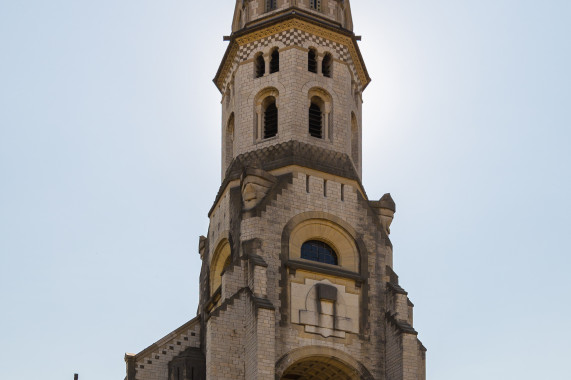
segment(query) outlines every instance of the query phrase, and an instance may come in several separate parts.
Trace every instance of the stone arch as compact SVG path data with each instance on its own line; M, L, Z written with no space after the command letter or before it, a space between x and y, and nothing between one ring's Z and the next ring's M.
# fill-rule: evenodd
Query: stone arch
M354 240L358 250L359 258L359 271L355 278L358 282L362 282L362 280L368 278L368 252L364 242L361 237L351 225L344 220L334 215L325 212L317 211L309 211L297 215L290 219L282 231L280 260L283 265L287 265L289 260L290 244L290 237L295 227L300 224L308 220L317 219L324 219L329 220L343 228ZM289 297L288 282L288 271L284 270L281 273L280 285L282 289L280 296L281 304L281 323L286 324L290 319L288 301ZM361 301L362 308L360 319L360 325L361 333L366 328L367 324L366 316L368 315L368 287L365 281L362 285L363 291ZM347 270L346 273L352 273Z
M329 141L331 137L331 126L333 105L332 98L329 92L320 87L313 87L308 92L308 96L309 118L308 123L310 127L309 132L310 135L321 138L327 141ZM318 107L319 109L317 113L321 112L320 118L321 128L321 132L319 136L315 136L312 132L312 123L311 121L312 107Z
M272 83L272 85L268 87L261 86L254 89L250 94L248 98L248 105L253 103L255 107L262 99L264 97L272 93L276 94L278 99L277 107L280 108L280 101L279 96L286 93L286 89L281 83L277 82L278 83Z
M267 107L271 104L275 104L276 110L278 117L275 136L279 133L279 125L280 91L274 87L268 87L258 92L254 99L254 111L256 116L255 120L254 133L256 141L262 141L264 138L264 117Z
M357 250L359 264L357 272L362 278L367 278L368 274L367 262L368 263L367 251L364 243L357 231L348 223L344 220L332 214L319 211L309 211L297 215L291 218L282 231L281 248L281 259L284 263L289 260L290 244L290 239L296 227L307 221L316 220L326 220L338 226L353 239Z
M308 47L307 58L307 70L310 72L317 74L318 72L318 49L312 45Z
M222 282L221 276L231 260L231 248L229 239L225 236L224 236L219 239L216 245L216 249L215 249L210 261L209 272L209 277L210 293L211 295L221 286Z
M324 55L322 61L322 68L321 73L322 71L323 76L330 78L333 76L333 56L328 50Z
M306 93L308 94L312 91L321 91L321 93L330 98L331 102L331 106L333 107L337 104L341 104L337 94L331 86L327 84L325 80L319 81L312 80L305 83L302 89L302 93Z
M280 48L276 46L275 46L270 49L269 54L269 74L271 74L276 73L280 71Z
M322 377L314 377L315 380L333 378L343 380L347 379L354 380L374 380L372 375L365 366L351 356L342 351L330 347L320 346L307 346L301 348L295 349L280 358L276 363L275 378L277 380L288 379L284 376L290 375L290 378L295 378L297 369L302 369L305 363L315 363L322 364L325 370ZM336 372L337 377L330 376Z
M263 52L260 51L255 54L254 59L254 79L259 78L260 78L266 75L266 59Z
M328 219L318 218L313 219L309 219L298 224L292 229L289 240L289 259L301 259L301 247L305 242L313 240L321 241L331 246L337 254L338 266L352 272L359 273L360 261L359 252L354 238L342 227L338 224Z

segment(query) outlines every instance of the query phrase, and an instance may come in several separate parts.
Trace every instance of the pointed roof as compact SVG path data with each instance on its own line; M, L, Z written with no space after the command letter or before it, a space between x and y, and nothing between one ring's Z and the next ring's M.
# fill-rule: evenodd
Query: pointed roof
M236 0L235 8L232 25L232 33L238 32L242 29L247 28L255 24L259 21L265 20L285 11L293 9L305 13L311 14L320 18L324 21L329 22L333 21L333 23L346 30L353 31L353 19L349 0L336 0L340 5L340 12L333 15L313 10L309 10L306 5L298 4L300 0L287 0L285 5L273 11L259 13L253 18L247 10L247 6L254 0Z

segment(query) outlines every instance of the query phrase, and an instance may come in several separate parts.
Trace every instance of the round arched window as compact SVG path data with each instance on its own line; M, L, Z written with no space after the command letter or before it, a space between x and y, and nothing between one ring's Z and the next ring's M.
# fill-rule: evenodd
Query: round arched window
M328 245L320 241L315 241L311 240L313 241L308 241L303 244L301 250L301 258L304 259L318 262L333 265L338 265L338 259L336 254L334 250Z

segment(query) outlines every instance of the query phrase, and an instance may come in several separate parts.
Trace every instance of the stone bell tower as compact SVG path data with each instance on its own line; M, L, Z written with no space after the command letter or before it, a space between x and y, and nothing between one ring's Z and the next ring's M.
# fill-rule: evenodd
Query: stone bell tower
M388 235L396 208L389 193L377 201L370 201L362 185L362 94L370 80L355 37L349 0L237 0L227 51L214 80L222 95L222 184L209 213L210 223L208 234L200 239L199 251L202 262L198 316L137 355L126 354L127 380L323 380L328 379L425 380L425 351L413 327L413 307L393 268L393 248Z

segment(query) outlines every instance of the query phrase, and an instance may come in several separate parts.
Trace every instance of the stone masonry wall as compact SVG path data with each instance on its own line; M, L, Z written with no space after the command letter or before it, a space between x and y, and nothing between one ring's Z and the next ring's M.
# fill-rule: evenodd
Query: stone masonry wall
M168 380L168 363L183 351L190 347L200 348L200 324L198 319L194 319L180 328L176 330L134 357L135 373L135 380Z
M358 141L361 135L361 95L355 86L357 75L346 46L313 36L305 32L292 30L250 44L241 48L239 54L240 64L236 66L225 91L222 103L222 134L223 160L222 175L224 175L229 163L226 150L231 148L234 157L250 151L285 142L293 139L351 155L352 146L351 141L351 113L355 114L358 124ZM330 117L331 132L328 140L311 137L308 132L309 91L315 88L324 89L332 97L332 111ZM277 101L278 109L278 136L266 140L256 141L258 119L255 101L257 95L264 90L274 88L279 94ZM254 56L262 52L268 61L270 52L275 47L280 48L280 71L260 78L254 78ZM307 71L307 56L309 47L318 49L320 63L325 53L333 55L332 78ZM233 138L227 129L232 114L234 122ZM355 145L360 151L360 143ZM360 157L359 151L355 156Z

